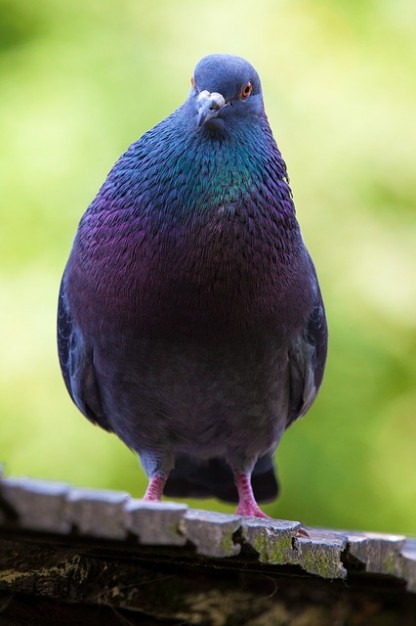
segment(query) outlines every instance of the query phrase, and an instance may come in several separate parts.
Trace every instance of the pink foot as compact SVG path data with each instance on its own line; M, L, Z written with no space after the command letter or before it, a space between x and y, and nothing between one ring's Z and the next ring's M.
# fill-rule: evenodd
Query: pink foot
M240 503L237 508L236 515L257 517L265 519L272 519L268 515L263 512L257 504L251 505L249 506L245 504Z
M162 497L164 488L167 478L166 476L155 475L150 479L145 493L143 498L145 501L149 501L160 502Z
M254 496L251 484L251 477L249 473L243 473L241 474L235 474L234 478L239 497L239 504L236 513L237 515L258 517L260 518L269 519L271 518L261 510L256 501Z

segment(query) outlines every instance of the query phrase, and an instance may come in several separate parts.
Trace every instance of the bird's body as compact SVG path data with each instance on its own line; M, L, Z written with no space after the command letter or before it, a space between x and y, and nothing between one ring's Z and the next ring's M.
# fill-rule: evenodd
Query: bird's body
M80 410L93 421L116 434L139 455L150 479L147 498L159 499L167 480L166 492L175 495L214 495L232 500L239 496L241 513L262 514L255 503L244 504L246 480L256 466L253 483L262 500L271 498L277 492L270 458L286 426L309 408L321 383L326 353L326 328L324 311L314 267L302 240L295 213L285 167L265 116L258 74L245 60L227 55L213 55L202 60L197 67L191 95L180 108L137 141L121 156L81 221L61 286L58 327L60 361L68 390ZM247 99L241 90L251 85Z

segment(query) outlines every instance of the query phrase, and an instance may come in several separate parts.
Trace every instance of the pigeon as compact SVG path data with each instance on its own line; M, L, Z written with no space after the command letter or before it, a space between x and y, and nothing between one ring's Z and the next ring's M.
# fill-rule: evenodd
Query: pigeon
M60 287L58 314L58 351L64 381L75 405L90 421L115 434L137 454L149 480L144 499L159 502L163 494L178 497L214 497L238 504L237 515L267 517L258 503L274 500L279 490L272 458L285 429L311 407L322 381L327 351L327 322L315 268L301 236L285 164L272 133L265 111L259 74L250 63L237 55L215 54L204 57L195 68L188 97L179 108L133 143L116 163L80 221Z

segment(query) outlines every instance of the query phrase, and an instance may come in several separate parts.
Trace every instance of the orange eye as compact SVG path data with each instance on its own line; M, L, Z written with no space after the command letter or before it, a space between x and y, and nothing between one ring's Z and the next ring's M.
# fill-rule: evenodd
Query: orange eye
M240 99L245 100L251 95L253 88L252 84L249 80L247 83L245 83L240 93Z
M195 87L195 81L194 77L191 77L191 86L194 87Z

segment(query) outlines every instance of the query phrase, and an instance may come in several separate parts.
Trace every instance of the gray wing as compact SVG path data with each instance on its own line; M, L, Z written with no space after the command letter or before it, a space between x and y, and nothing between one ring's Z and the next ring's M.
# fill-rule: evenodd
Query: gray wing
M322 381L326 361L328 332L324 307L318 284L316 281L317 293L314 306L303 331L292 343L289 352L290 391L289 412L286 427L299 417L303 415L308 411L316 396Z
M71 312L66 291L66 277L64 272L60 288L58 308L57 331L58 354L62 373L67 389L73 401L83 414L94 423L109 431L112 430L104 413L100 396L99 388L94 367L93 348L87 345L78 326L74 321Z

